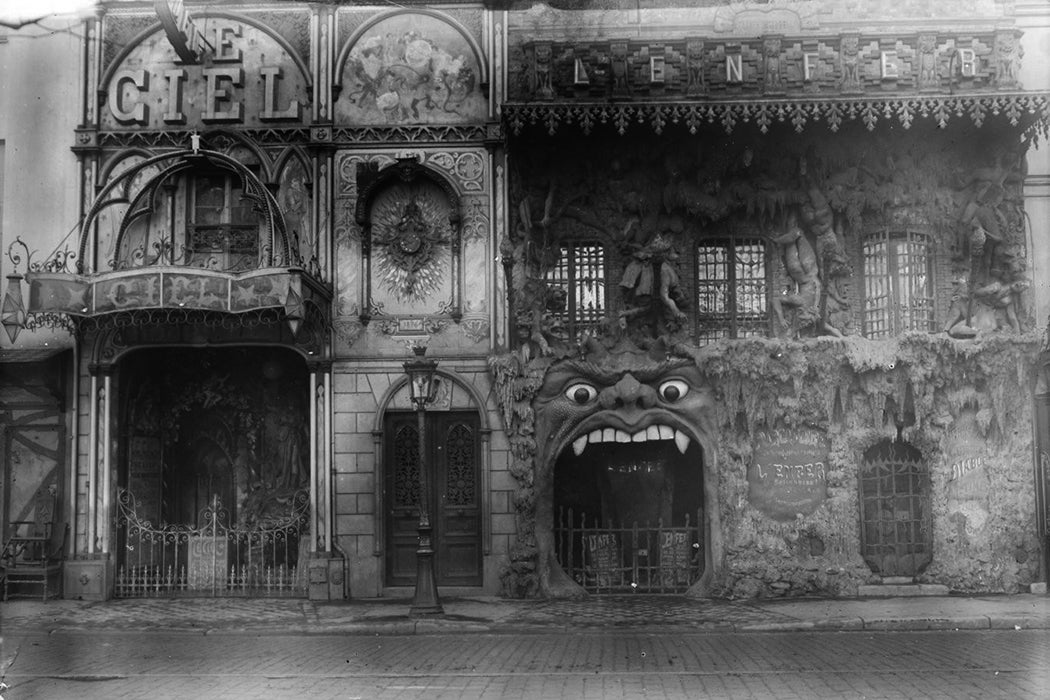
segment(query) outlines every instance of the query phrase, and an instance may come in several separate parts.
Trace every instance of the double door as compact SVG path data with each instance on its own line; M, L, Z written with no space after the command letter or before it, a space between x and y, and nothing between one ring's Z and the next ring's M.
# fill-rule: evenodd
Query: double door
M429 493L423 495L429 505L437 582L439 586L478 586L482 584L481 511L478 418L474 412L434 412L426 413L425 429L427 434L424 442ZM415 412L392 412L387 415L385 423L385 455L386 585L391 586L410 586L415 583L418 536L420 487L419 472L419 440L417 418Z

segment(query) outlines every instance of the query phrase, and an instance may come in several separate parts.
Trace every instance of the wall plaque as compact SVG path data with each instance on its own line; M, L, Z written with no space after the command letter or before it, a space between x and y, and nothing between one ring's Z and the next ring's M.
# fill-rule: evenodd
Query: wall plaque
M747 471L750 503L768 517L781 521L792 521L797 514L808 515L815 511L827 497L827 467L830 448L827 438L815 432L805 431L773 430L761 431L757 434L751 463Z

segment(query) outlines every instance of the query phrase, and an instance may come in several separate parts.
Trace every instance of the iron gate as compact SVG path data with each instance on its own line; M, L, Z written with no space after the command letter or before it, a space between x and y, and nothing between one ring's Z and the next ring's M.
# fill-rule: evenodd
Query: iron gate
M228 512L216 495L210 505L201 511L197 527L184 524L163 524L156 526L137 515L133 494L123 489L118 498L118 537L123 549L115 581L115 597L155 597L175 595L269 597L298 597L307 595L306 565L308 537L309 494L298 490L290 499L287 512L244 526L230 526Z
M932 530L928 483L929 478L918 450L904 443L884 442L867 451L860 470L861 544L863 558L873 571L884 576L914 576L921 572L932 559Z
M654 593L682 593L700 578L704 568L703 536L701 510L697 510L694 522L687 513L681 526L664 525L662 519L654 525L600 523L596 517L589 526L585 513L576 514L570 509L559 509L555 531L556 545L559 562L569 576L588 591L596 593L641 592Z

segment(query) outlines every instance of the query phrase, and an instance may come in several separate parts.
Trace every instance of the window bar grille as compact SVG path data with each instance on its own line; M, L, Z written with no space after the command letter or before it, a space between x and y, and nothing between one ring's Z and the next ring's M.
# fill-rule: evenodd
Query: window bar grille
M863 319L865 336L872 338L885 337L891 333L890 323L891 279L888 258L888 233L884 231L869 238L863 246L865 293Z
M560 288L565 292L566 306L563 310L549 312L561 321L570 338L578 338L586 331L598 329L604 317L606 307L605 248L599 243L587 241L565 243L561 248L558 261L546 276L547 284L553 288Z
M695 269L697 310L696 335L698 342L705 343L724 338L737 338L763 335L768 325L767 291L768 282L764 243L753 239L729 239L700 245L697 249Z

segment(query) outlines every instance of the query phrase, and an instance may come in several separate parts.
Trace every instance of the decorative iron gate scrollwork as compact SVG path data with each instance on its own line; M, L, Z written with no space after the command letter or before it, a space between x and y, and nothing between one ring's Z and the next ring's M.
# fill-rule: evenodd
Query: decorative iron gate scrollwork
M118 536L123 550L116 578L115 597L154 597L180 595L214 596L287 597L305 596L307 591L306 568L303 564L309 540L309 493L297 490L290 499L287 512L264 518L247 527L234 527L229 524L229 513L217 496L201 511L197 527L185 524L153 524L137 515L133 493L121 489L118 498Z

